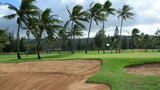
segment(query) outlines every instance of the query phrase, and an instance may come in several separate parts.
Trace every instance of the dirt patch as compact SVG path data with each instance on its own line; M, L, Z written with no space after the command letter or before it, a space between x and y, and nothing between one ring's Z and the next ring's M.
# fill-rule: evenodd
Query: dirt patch
M147 63L145 64L132 66L128 66L124 68L124 71L127 73L133 74L144 75L160 75L160 63Z
M0 63L0 90L110 90L110 87L104 84L85 83L86 79L94 74L100 70L101 66L101 61L97 60L69 60L65 61L40 61L30 62L10 63Z

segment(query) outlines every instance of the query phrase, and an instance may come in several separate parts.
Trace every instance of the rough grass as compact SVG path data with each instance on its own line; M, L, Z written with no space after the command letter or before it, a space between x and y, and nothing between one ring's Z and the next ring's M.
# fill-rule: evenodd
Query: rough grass
M98 73L91 77L87 80L88 82L103 83L111 85L112 90L159 90L160 86L160 76L152 75L142 75L128 74L123 71L123 68L126 66L131 65L135 65L150 62L160 62L160 53L158 52L152 52L154 53L148 52L136 52L132 53L128 51L118 54L120 53L110 53L102 54L102 52L99 54L97 54L97 51L91 51L86 54L84 52L72 54L64 53L61 56L57 53L45 54L41 54L42 59L40 60L57 60L76 59L101 59L103 64L101 69ZM30 61L37 61L37 55L29 55L28 57L24 55L22 55L22 60L18 60L16 57L16 55L0 55L0 62L11 62Z

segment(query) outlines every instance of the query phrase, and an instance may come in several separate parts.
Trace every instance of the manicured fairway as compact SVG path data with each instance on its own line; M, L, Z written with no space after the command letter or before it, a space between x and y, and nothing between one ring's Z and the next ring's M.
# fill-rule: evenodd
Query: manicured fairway
M154 53L148 52L139 52L129 53L131 52L125 53L111 53L113 54L109 53L103 54L102 53L98 54L94 51L90 52L88 52L88 54L81 53L77 53L73 54L63 53L61 57L58 53L45 54L41 54L42 58L41 60L53 60L80 59L98 59L102 60L103 65L99 72L94 75L87 80L88 82L103 83L110 85L111 85L112 90L159 90L160 88L160 76L158 75L144 75L128 74L123 71L123 68L126 66L131 65L135 65L150 62L160 62L160 53L158 52L152 52ZM27 58L24 54L22 57L22 60L17 60L16 55L0 55L0 62L10 62L29 61L37 61L37 55L29 55Z

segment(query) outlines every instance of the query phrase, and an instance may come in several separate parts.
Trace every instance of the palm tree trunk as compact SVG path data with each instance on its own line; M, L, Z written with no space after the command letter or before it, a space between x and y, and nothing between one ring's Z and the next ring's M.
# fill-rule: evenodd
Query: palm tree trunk
M119 42L119 54L121 51L120 52L121 47L121 35L123 23L123 18L122 16L121 23L120 31Z
M18 25L17 38L17 58L20 59L21 59L20 53L19 42L19 37L20 25Z
M40 51L41 39L42 34L43 30L41 30L40 35L38 38L37 50L38 54L37 52L38 56L38 59L41 59L40 55Z
M90 24L89 28L87 41L85 53L87 54L88 48L89 37L91 29L92 23L92 17L90 20Z
M38 59L41 59L40 54L40 42L41 42L39 38L37 46L37 50L38 54L37 52L38 56Z
M103 41L102 46L103 44L102 48L103 46L103 54L105 54L105 37L103 35ZM103 25L102 29L104 32L104 27L105 23L103 19Z
M72 43L71 51L72 55L74 53L73 48L74 48L73 41L73 35L71 35L71 45ZM72 23L71 30L73 30L73 20Z
M27 52L26 56L28 56L29 50L29 38L28 36L28 41L27 48Z

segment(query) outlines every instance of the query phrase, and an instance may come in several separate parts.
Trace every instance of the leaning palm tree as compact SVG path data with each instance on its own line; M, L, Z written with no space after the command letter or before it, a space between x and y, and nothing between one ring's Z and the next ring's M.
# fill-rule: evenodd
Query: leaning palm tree
M85 18L85 16L87 13L88 12L84 11L82 6L78 5L77 5L73 7L72 12L68 9L68 5L66 8L69 14L69 18L70 18L66 23L66 25L70 24L68 23L71 22L71 28L71 32L75 30L73 30L72 29L74 29L74 24L79 25L82 29L86 29L85 26L80 22L84 21L82 22L88 22L88 20L89 19ZM73 55L74 52L71 48L71 52ZM72 41L70 39L70 41L72 45Z
M20 53L18 52L20 52L19 43L19 34L20 28L22 25L23 22L26 26L27 22L27 18L26 20L27 17L25 16L30 15L36 15L37 13L37 9L38 9L34 4L35 0L22 0L21 3L20 8L16 8L16 7L8 3L5 5L8 5L8 8L16 12L13 14L8 15L3 17L9 19L17 18L18 29L17 32L17 55L18 59L21 59Z
M130 12L130 10L134 9L128 5L123 5L123 8L118 10L117 13L119 14L118 17L119 19L121 16L121 21L120 34L119 48L119 52L120 54L121 42L121 35L123 24L124 19L126 22L126 20L132 18L130 19L134 19L131 17L134 16L134 13Z
M52 17L56 15L51 15L50 13L52 12L51 9L44 9L46 10L42 12L39 16L39 18L33 17L28 17L30 18L30 22L28 23L32 23L31 29L32 27L34 31L33 33L32 31L32 33L36 39L38 43L37 44L37 49L38 59L41 59L40 54L41 41L43 37L41 36L43 36L43 33L47 33L46 34L44 37L47 41L47 42L54 41L56 40L55 33L56 35L56 30L58 30L62 27L58 25L55 24L57 23L61 23L61 21L55 18Z
M135 28L132 30L131 37L131 43L132 53L135 45L136 47L137 45L140 41L141 39L141 35L138 34L140 33L139 29Z
M90 25L89 25L88 38L87 39L86 49L85 52L87 54L87 51L88 51L88 42L89 42L89 36L90 36L91 28L92 27L92 22L93 20L96 22L97 26L99 21L102 22L104 20L104 14L102 14L102 5L100 3L96 3L95 5L93 2L90 5L89 9L87 10L88 12L87 16L91 20L89 21L90 22ZM94 4L94 5L93 4Z
M112 6L112 4L109 0L108 0L104 3L103 8L103 13L102 11L103 15L103 23L102 30L104 30L105 26L105 21L108 19L106 19L110 14L115 15L114 13L115 9L110 7ZM103 53L105 53L105 49L104 51L105 47L104 49L105 45L105 43L103 43L104 47L103 45ZM105 42L105 38L103 38L103 42Z

